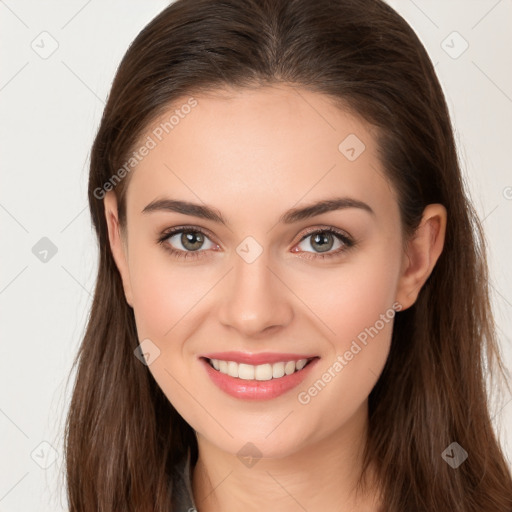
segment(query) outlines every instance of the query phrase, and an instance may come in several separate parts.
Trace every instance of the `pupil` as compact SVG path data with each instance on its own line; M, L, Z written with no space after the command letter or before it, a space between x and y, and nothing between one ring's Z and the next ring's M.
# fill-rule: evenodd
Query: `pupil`
M329 251L332 247L332 235L329 233L324 233L320 234L318 233L313 237L312 242L314 244L319 244L320 253L321 252ZM329 245L329 241L331 242ZM327 245L327 247L324 246Z
M198 250L201 246L203 242L203 237L201 233L197 232L189 232L187 233L183 233L181 239L183 246L192 251Z

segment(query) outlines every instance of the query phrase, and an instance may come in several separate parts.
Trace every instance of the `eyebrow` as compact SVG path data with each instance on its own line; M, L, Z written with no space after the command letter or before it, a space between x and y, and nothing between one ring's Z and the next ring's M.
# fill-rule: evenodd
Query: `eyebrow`
M327 212L352 208L356 208L369 213L375 217L375 211L367 204L359 200L348 197L340 197L338 198L326 199L301 207L293 208L284 213L279 219L279 223L290 224L322 214ZM167 198L151 201L142 211L143 214L158 211L165 211L174 212L201 218L228 226L229 224L219 211L211 206Z

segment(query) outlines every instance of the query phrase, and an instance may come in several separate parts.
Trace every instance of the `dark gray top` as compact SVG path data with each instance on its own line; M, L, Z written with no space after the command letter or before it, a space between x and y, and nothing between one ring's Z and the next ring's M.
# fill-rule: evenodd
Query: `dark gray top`
M173 494L172 505L172 512L197 512L196 506L193 498L192 487L192 470L190 462L190 450L189 450L186 458L184 458L178 467L179 479L176 484Z

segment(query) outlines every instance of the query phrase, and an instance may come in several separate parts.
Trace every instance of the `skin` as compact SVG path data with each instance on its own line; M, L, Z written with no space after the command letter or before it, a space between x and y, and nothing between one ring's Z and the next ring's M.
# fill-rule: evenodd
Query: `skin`
M443 249L447 212L441 204L428 205L415 236L404 250L397 199L377 157L374 135L369 124L334 107L326 96L284 85L250 90L219 91L215 94L195 96L199 104L135 167L127 192L127 233L119 228L115 192L108 192L104 201L112 252L122 278L127 302L133 307L140 341L149 338L161 352L148 368L168 398L197 434L199 458L193 472L194 497L199 511L271 510L379 511L378 486L370 469L367 491L358 495L354 492L368 421L367 399L383 368L390 349L392 320L307 404L298 403L297 393L308 389L350 346L352 341L398 302L403 311L413 304ZM303 384L273 400L251 401L232 398L212 384L197 356L208 352L228 350L317 354L321 359ZM202 227L209 233L197 259L176 259L156 241L161 231L174 226ZM284 211L338 195L362 200L372 208L374 215L355 207L328 212L289 225L278 221ZM229 222L229 228L205 219L169 211L141 212L152 201L166 197L211 205ZM356 245L327 260L317 256L323 253L306 232L307 228L338 228L357 241ZM352 162L337 147L351 133L365 143L365 150ZM247 236L254 237L264 252L250 264L235 251ZM236 454L249 441L263 454L250 468ZM179 234L164 242L185 252ZM344 245L333 236L327 251L333 253Z

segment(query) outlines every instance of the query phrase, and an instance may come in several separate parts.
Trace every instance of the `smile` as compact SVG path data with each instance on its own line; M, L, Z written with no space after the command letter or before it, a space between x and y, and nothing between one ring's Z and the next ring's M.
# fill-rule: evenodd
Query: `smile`
M246 363L205 357L199 357L200 361L212 383L223 392L232 397L245 400L266 400L275 398L288 392L300 385L312 370L320 358L316 357L302 358L295 360L278 361L254 365Z
M278 362L271 364L266 364L254 365L216 359L209 359L208 361L213 368L223 374L243 380L250 380L267 381L273 379L278 379L302 370L313 358L308 359L301 359L297 361Z

